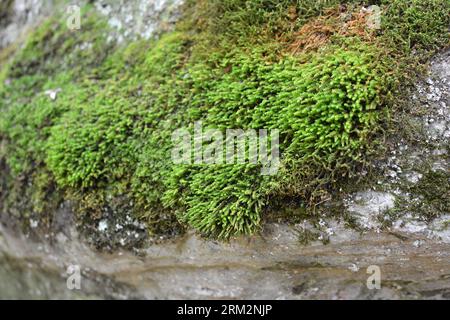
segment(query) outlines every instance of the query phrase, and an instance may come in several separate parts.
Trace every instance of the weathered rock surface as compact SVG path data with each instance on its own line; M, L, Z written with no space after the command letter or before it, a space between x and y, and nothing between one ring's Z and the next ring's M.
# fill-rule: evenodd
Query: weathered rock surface
M0 244L0 298L91 298L204 299L307 299L412 299L423 298L450 299L450 245L431 240L423 241L413 235L401 235L370 232L363 235L353 232L338 230L346 235L328 245L319 243L306 246L300 245L294 228L276 224L268 226L261 236L237 240L227 244L203 240L190 233L173 241L151 246L144 250L141 257L125 252L117 252L113 254L99 254L77 240L76 235L72 232L73 239L62 238L52 245L30 243L26 238L19 239L0 228L1 239ZM78 265L81 271L81 290L69 290L66 285L67 269L71 265ZM381 289L370 290L367 286L369 275L367 271L370 266L380 267L381 276Z

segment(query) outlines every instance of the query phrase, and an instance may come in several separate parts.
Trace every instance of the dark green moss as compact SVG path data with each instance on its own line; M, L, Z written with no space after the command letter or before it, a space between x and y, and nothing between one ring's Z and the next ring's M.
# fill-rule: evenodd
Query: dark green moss
M441 170L436 171L430 170L423 174L422 178L415 184L408 189L412 198L416 198L417 200L404 204L404 209L408 210L428 221L432 221L434 218L439 217L442 213L446 213L450 212L450 174Z
M438 49L449 45L449 18L450 4L448 1L434 0L421 1L421 0L392 0L388 1L382 1L386 6L382 21L384 38L394 48L399 51L400 55L414 53L416 57L422 58L426 58Z

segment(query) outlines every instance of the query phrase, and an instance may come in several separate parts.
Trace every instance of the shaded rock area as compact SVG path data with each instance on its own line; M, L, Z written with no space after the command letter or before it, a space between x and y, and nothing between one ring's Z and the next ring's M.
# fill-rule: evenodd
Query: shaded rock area
M74 12L69 10L71 6L75 5L80 7L89 2L96 8L98 12L107 17L109 25L113 27L108 39L119 43L125 40L135 40L140 38L149 39L149 38L171 30L173 26L180 14L179 9L184 0L148 0L132 1L98 0L94 1L84 0L73 1L55 0L5 0L0 6L0 49L19 41L24 34L38 24L47 16L56 12L67 15L68 18ZM81 17L80 22L81 28L83 22Z
M19 40L28 29L35 25L55 8L55 4L53 0L46 1L38 0L5 0L0 6L0 49L8 46Z

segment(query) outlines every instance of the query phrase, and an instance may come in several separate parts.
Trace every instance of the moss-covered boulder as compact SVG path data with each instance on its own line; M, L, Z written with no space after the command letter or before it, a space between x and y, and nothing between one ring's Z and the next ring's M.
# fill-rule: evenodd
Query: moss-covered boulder
M109 37L111 26L92 4L83 6L81 30L69 30L65 15L54 14L28 36L25 45L3 64L0 73L0 160L2 173L1 212L20 218L33 216L48 222L50 213L64 201L72 200L81 223L95 224L106 215L116 218L130 214L146 224L151 235L173 234L191 226L205 235L223 238L256 232L272 209L294 199L313 215L317 205L325 201L372 159L372 155L379 150L400 87L409 81L429 55L448 45L449 5L447 0L341 1L281 1L261 0L191 1L184 3L183 13L174 30L154 39L116 42ZM181 127L192 133L195 123L201 123L205 129L279 130L280 167L276 174L261 175L261 163L205 165L197 163L181 164L172 162L173 133ZM375 12L380 14L379 28L372 25Z

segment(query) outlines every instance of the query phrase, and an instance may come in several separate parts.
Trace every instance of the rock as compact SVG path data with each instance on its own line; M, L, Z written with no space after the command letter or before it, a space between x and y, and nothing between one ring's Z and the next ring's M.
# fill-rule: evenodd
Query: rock
M377 220L378 215L383 212L394 207L395 205L395 196L389 193L381 192L377 192L369 190L367 191L362 191L350 196L350 198L346 200L347 209L350 213L356 217L360 225L366 228L371 229L375 229L379 227L379 223Z

